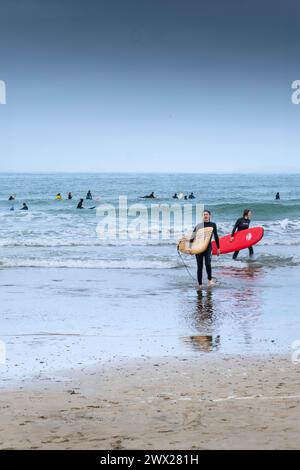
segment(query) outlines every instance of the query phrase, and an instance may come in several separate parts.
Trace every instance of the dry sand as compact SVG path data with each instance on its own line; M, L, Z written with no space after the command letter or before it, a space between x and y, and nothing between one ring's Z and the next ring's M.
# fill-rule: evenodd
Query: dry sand
M1 417L0 434L0 449L206 449L295 449L300 447L299 419L300 403L300 366L291 364L290 357L268 356L258 357L204 356L197 358L172 358L148 359L128 362L124 359L117 364L96 367L92 369L65 371L54 377L40 377L9 390L2 390L0 394Z

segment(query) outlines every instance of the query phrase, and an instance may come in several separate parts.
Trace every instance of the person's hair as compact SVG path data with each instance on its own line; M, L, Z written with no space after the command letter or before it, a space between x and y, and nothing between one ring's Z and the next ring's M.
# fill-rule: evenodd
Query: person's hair
M245 209L243 212L243 217L247 217L249 213L250 211L251 213L251 209Z
M211 213L210 210L207 210L207 209L203 211L203 215L206 211L211 217Z

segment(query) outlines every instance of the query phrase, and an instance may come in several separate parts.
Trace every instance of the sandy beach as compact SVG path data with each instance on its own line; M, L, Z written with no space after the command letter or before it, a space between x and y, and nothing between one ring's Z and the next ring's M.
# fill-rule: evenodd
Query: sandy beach
M292 364L290 358L277 356L258 357L227 356L221 357L205 356L199 359L183 358L156 358L156 360L120 361L118 365L109 365L74 371L62 371L53 382L50 377L32 381L31 385L21 386L0 393L1 407L0 444L2 449L206 449L299 449L300 367Z

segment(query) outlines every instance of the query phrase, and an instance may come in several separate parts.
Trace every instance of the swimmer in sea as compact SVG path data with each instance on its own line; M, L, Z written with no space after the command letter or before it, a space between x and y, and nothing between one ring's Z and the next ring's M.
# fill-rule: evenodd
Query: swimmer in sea
M152 192L148 195L143 196L140 198L156 198L156 195L155 197L154 192Z
M84 209L83 204L84 199L82 198L81 198L77 206L77 209Z

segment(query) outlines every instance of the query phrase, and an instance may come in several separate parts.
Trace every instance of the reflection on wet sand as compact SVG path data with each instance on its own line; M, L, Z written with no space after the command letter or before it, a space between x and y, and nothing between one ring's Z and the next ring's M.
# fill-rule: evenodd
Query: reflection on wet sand
M212 336L208 335L204 335L202 336L194 336L184 337L183 340L185 343L193 347L194 350L196 350L204 352L209 352L213 350L218 350L218 349L220 345L220 336L216 336L215 338Z
M231 267L227 269L222 269L222 271L219 271L219 275L224 276L237 277L241 279L253 278L254 279L261 276L262 272L262 268L263 267L255 265L257 266L251 266L240 268L236 267L238 268Z
M214 308L212 298L212 292L209 288L205 294L201 291L197 291L197 298L196 309L193 318L193 324L199 332L203 332L205 330L213 323L214 312ZM220 344L220 336L206 335L194 335L183 338L184 343L190 346L195 350L206 352L217 350Z
M193 350L204 351L208 352L215 350L224 349L226 343L230 342L231 346L235 341L238 344L243 344L248 346L252 344L252 338L256 336L257 323L262 313L262 302L260 283L265 273L259 268L248 267L243 269L236 269L234 268L229 271L223 271L218 273L220 281L219 285L211 289L197 291L196 299L185 304L184 309L186 312L185 320L189 325L192 335L184 337L183 340L187 347L192 347Z
M195 323L201 328L204 322L206 325L213 323L214 311L212 292L211 290L208 290L205 296L201 290L197 292L197 299L195 315Z

